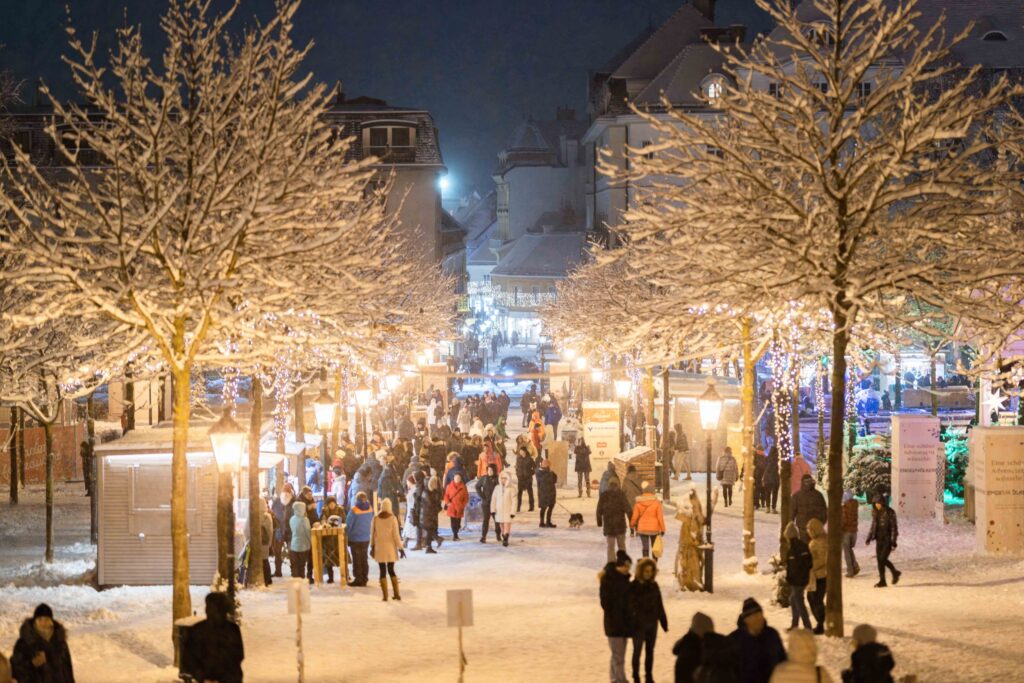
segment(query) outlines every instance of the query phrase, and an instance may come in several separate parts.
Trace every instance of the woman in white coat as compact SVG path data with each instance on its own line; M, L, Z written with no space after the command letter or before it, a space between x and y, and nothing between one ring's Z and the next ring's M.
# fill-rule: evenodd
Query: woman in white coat
M508 471L504 469L499 477L499 483L495 488L491 498L491 511L496 524L500 525L503 546L508 547L512 521L515 509L515 497L516 485Z
M802 629L795 629L789 632L787 661L781 662L774 668L769 683L833 683L833 679L825 668L817 664L817 648L813 634L810 630Z

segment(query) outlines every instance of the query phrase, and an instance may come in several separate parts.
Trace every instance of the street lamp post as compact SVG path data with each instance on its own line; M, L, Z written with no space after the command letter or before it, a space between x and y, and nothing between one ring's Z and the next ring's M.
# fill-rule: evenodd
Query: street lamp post
M322 387L319 396L313 401L314 415L317 428L321 435L322 458L324 470L324 500L326 500L326 484L327 474L330 470L329 455L330 451L328 441L329 431L332 427L336 408L335 400L327 391L326 387Z
M372 393L370 388L363 381L354 392L357 410L359 414L359 427L362 431L363 455L364 461L367 457L368 453L368 439L365 421L366 413Z
M397 426L394 395L396 391L401 384L402 380L401 376L396 374L390 374L385 377L385 386L389 394L390 406L391 428L391 440L393 444L397 439Z
M706 508L705 512L706 526L706 532L704 560L704 592L713 593L713 561L714 549L712 537L712 438L718 427L723 403L722 399L714 387L714 380L709 377L707 388L698 400L701 424L706 436L706 469L707 473L706 490Z
M592 383L594 387L594 396L595 400L601 400L601 388L604 377L604 371L599 368L594 368L591 372Z
M614 379L614 385L616 397L619 402L619 428L620 444L619 448L620 452L625 450L624 422L625 402L629 395L632 383L628 378Z
M575 365L576 369L582 372L587 368L587 360L585 356L577 356L575 359ZM581 377L579 385L579 398L580 410L582 413L582 405L584 394L585 379Z
M234 526L235 528L233 474L238 471L241 459L245 449L246 433L232 418L226 410L220 418L211 428L208 433L215 460L219 470L218 489L218 502L219 532L223 534L220 548L226 553L225 562L220 565L227 568L228 596L233 614L235 602L235 577ZM254 524L259 524L258 520L249 520ZM256 495L256 491L249 494Z
M565 402L568 412L572 412L572 394L573 372L573 362L576 357L576 353L575 349L569 348L565 348L562 353L563 359L567 361L569 371L568 378L568 387L566 400Z

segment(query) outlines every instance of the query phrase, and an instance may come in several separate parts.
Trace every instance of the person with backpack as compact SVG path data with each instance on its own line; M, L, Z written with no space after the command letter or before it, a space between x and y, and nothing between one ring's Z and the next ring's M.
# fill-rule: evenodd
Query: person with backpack
M811 626L804 594L809 582L813 561L809 548L799 537L799 533L794 523L790 521L784 532L789 544L786 562L786 580L790 588L790 605L792 616L790 630L797 628L800 622L810 631Z

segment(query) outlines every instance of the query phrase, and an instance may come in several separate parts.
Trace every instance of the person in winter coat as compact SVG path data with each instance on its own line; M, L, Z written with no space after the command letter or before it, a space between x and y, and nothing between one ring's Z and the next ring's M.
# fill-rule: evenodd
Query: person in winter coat
M753 476L755 492L754 495L754 505L756 510L766 506L766 498L763 483L764 474L768 461L763 449L756 447L753 458L754 464Z
M811 627L806 603L804 598L806 589L809 583L813 566L813 558L807 545L801 539L794 523L790 522L783 533L789 542L786 564L786 581L790 588L790 597L789 601L792 615L790 629L797 628L801 621L808 631Z
M442 545L442 540L438 533L438 518L441 511L442 495L439 479L432 475L420 492L419 505L419 517L426 554L437 554L432 545L435 540L438 548Z
M817 665L817 648L813 634L805 629L794 629L788 635L788 645L787 660L777 664L770 678L770 683L833 683L833 679L824 667Z
M343 565L339 551L337 537L326 535L323 539L323 561L322 566L324 572L328 578L327 583L334 583L333 567L338 566L341 571L347 571L347 567ZM320 516L319 522L321 526L339 526L344 522L345 512L337 503L333 496L328 496Z
M243 640L239 626L229 618L231 611L231 601L225 593L212 592L207 594L205 601L206 619L199 622L187 631L182 650L181 672L191 675L198 682L215 681L219 683L241 683L243 679L241 664L244 658Z
M315 498L311 486L304 486L301 490L298 500L304 503L306 508L305 513L308 520L311 526L319 521L319 515Z
M460 410L457 417L456 425L463 434L467 434L469 432L472 425L472 415L468 406L463 406Z
M403 548L409 541L414 541L418 542L418 531L415 517L418 497L418 493L415 475L411 475L406 478L406 510L404 526L402 530L403 542Z
M332 468L333 475L329 491L329 495L334 498L337 503L343 510L347 510L348 504L348 500L347 496L348 490L348 480L343 468L340 464Z
M552 523L551 518L557 495L557 474L550 469L550 460L546 459L541 462L541 467L536 473L538 496L538 503L540 510L540 527L554 528L558 525Z
M353 576L352 586L365 587L368 583L368 551L374 514L369 498L363 493L358 493L354 503L348 512L346 520L346 537L351 555Z
M754 598L749 597L745 600L737 625L737 629L729 635L733 647L739 658L737 669L739 676L739 683L768 683L775 667L787 658L779 633L767 624L761 607Z
M443 506L449 518L454 541L458 541L462 521L469 499L468 492L461 473L456 473L451 482L447 485L443 500Z
M716 477L721 484L724 500L725 507L731 506L732 500L732 488L738 478L738 468L736 459L733 455L730 447L726 447L723 452L718 461L716 469Z
M778 497L780 485L780 471L778 451L777 447L773 446L769 451L761 483L764 495L764 506L767 512L777 514Z
M13 651L10 662L11 671L14 678L19 683L71 683L75 681L70 650L68 646L66 628L59 622L55 621L52 609L46 604L39 604L35 609L32 617L23 621Z
M523 492L528 494L529 511L532 512L535 506L535 502L533 488L533 479L536 472L536 464L524 443L518 446L516 456L515 466L517 481L517 512L521 511Z
M824 634L825 600L825 594L827 579L827 559L828 555L827 540L823 524L817 519L811 519L808 523L808 533L810 538L809 549L812 559L812 567L810 579L808 600L810 604L810 609L816 621L814 634Z
M538 454L543 454L544 443L546 434L541 414L539 410L533 412L529 430L529 438L535 449Z
M681 481L684 468L687 474L686 479L691 481L692 475L690 465L688 439L682 428L682 425L677 423L674 427L674 435L673 444L674 452L672 460L673 469Z
M259 536L262 555L262 569L264 585L268 586L272 584L272 573L270 561L271 554L274 543L276 520L270 509L270 505L269 500L264 499L264 508L263 512L260 516L260 534Z
M508 471L501 473L498 478L498 484L494 489L490 501L490 510L497 528L500 524L499 536L504 546L508 547L512 522L515 515L513 511L514 507L514 489Z
M486 474L476 480L476 491L482 500L481 507L483 519L480 542L485 544L492 516L492 499L499 484L498 472L496 466L492 464L487 467ZM502 541L502 536L499 524L495 518L494 525L495 534L498 541Z
M477 468L476 472L478 477L485 475L488 467L492 465L496 468L496 472L500 474L503 468L502 459L495 453L492 441L485 441L483 445L483 450L477 462Z
M587 498L591 497L591 483L590 479L592 470L590 460L591 450L587 445L582 435L574 450L575 460L574 469L577 475L578 497L582 498L584 489L586 490Z
M887 587L885 569L887 568L892 572L892 584L898 584L901 574L889 559L891 552L897 548L898 528L896 512L887 505L885 497L881 494L876 494L873 499L872 523L869 532L866 544L876 541L876 556L879 575L879 581L875 587Z
M843 493L842 516L842 545L846 566L846 578L852 578L859 574L860 568L855 554L858 526L858 516L859 504L852 491L848 490Z
M802 480L800 490L793 495L791 501L791 512L801 538L805 543L810 541L807 531L807 523L812 519L817 519L823 523L827 522L827 505L823 494L816 489L813 477L808 474Z
M844 683L893 683L893 677L891 673L895 665L890 648L877 642L877 630L869 624L861 624L854 628L852 635L854 650L851 656L851 668L843 672L842 679Z
M408 413L403 413L403 414L399 421L397 432L399 438L411 440L415 438L416 432L416 428Z
M352 480L349 492L349 498L354 501L359 492L366 494L368 500L372 499L372 495L376 488L373 484L372 468L368 465L364 463L356 472Z
M603 529L603 533L606 539L608 563L615 559L616 545L619 552L625 552L626 542L625 535L627 527L631 519L632 509L618 485L618 479L609 480L607 489L599 495L596 511L597 526Z
M292 503L293 513L289 523L291 534L289 549L289 558L292 578L301 578L306 575L310 583L313 583L311 563L311 525L306 513L306 504L300 501Z
M455 457L451 462L451 466L445 475L444 483L443 484L446 489L457 476L461 476L463 482L468 481L469 477L468 476L462 460L457 453L453 453L449 454L450 459L453 454Z
M701 662L692 679L693 683L739 683L740 679L737 669L738 656L735 650L733 643L729 637L709 631L702 640Z
M273 549L275 567L273 576L282 578L282 568L285 555L288 553L291 534L289 521L291 516L294 497L294 491L290 483L285 483L280 493L273 500L271 504L271 510L277 520L277 528L275 535Z
M813 480L813 473L810 466L801 454L797 453L793 458L791 464L790 483L791 495L794 495L801 490L803 478L810 475Z
M639 473L634 465L628 465L625 477L621 483L621 487L631 507L635 507L635 501L643 492L643 482Z
M394 514L391 499L383 499L381 506L381 512L372 520L370 542L372 556L379 566L379 579L384 601L388 601L388 577L390 577L394 600L400 600L399 581L394 568L402 548L402 541L397 519Z
M386 498L392 501L393 510L399 510L399 505L402 494L402 489L398 474L395 465L395 459L393 455L388 455L379 480L377 490L378 500L381 501Z
M637 562L634 578L630 586L633 634L632 668L634 681L639 680L639 668L642 650L646 648L645 669L646 681L652 681L654 650L657 634L657 627L659 623L664 631L668 632L667 616L663 603L660 588L656 581L657 567L654 561L645 557Z
M644 493L637 497L632 507L631 526L636 532L640 534L642 546L642 554L644 558L649 558L652 543L657 536L664 534L666 530L662 502L655 496L653 485L643 482Z
M551 427L553 439L557 440L558 436L558 427L562 417L562 412L556 399L553 395L545 411L544 420L545 424Z
M693 683L694 675L702 661L703 643L707 634L714 634L714 627L712 619L704 613L698 611L692 617L690 629L673 645L673 653L676 657L675 672L675 683Z
M705 519L696 489L691 488L687 505L680 505L675 518L681 522L678 549L679 556L678 563L678 579L681 587L689 591L699 591L703 589L703 566L704 556L702 547L704 543L704 527Z
M627 643L634 633L632 622L632 595L630 579L631 559L624 550L619 550L598 575L600 586L599 593L603 616L604 631L608 640L610 652L609 674L611 683L627 683L624 664Z
M615 469L614 463L610 462L607 465L606 470L602 475L599 485L599 495L604 493L607 490L608 484L611 480L615 480L621 490L621 482Z

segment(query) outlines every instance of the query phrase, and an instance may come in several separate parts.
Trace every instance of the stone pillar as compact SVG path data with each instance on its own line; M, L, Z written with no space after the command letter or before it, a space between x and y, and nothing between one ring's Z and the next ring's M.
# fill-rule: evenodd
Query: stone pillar
M893 506L901 518L938 518L941 522L942 490L943 483L938 477L938 464L944 461L944 448L939 439L939 421L937 417L926 415L897 414L892 416L892 492Z
M977 427L970 432L969 449L975 488L976 548L993 554L1024 555L1024 427L1014 426Z

